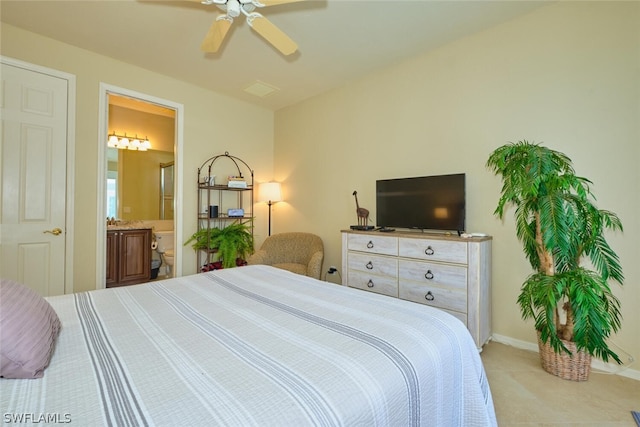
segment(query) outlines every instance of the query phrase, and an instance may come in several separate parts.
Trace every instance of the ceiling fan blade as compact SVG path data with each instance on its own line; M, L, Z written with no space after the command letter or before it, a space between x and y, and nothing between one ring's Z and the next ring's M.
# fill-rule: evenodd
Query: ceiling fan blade
M220 48L233 21L232 18L225 15L220 15L213 23L210 28L201 45L201 50L210 53L215 53Z
M292 3L296 2L305 1L303 0L252 0L252 2L255 6L260 7L264 7L282 4Z
M252 28L282 53L285 55L289 55L293 53L297 50L297 44L276 26L259 13L252 13L247 16L247 21Z

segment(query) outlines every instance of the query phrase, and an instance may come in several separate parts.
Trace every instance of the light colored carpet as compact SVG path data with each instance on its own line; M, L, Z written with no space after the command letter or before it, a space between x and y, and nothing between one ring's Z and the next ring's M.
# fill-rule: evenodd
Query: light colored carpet
M481 355L486 371L493 397L499 427L638 427L630 411L637 409L640 401L640 381L617 375L603 373L592 370L589 380L584 382L575 382L561 379L544 371L541 367L538 353L520 349L491 341L484 348Z

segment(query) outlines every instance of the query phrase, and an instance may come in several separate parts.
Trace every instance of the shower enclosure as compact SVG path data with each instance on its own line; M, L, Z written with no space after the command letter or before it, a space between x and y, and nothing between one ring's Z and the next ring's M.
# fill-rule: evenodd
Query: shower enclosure
M160 214L159 216L161 220L168 219L174 219L174 175L175 167L174 162L170 162L166 163L160 163Z

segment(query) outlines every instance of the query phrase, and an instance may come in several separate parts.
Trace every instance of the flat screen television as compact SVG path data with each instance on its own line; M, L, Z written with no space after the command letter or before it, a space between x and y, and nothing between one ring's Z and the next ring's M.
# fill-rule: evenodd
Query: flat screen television
M376 181L376 226L386 229L395 227L400 228L441 231L455 231L459 233L465 231L465 173L379 180Z

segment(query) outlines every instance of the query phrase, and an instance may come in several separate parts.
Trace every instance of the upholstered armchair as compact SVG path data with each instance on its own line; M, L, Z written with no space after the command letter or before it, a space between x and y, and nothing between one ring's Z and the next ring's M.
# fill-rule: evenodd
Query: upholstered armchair
M298 232L289 232L271 235L264 242L259 250L249 257L248 262L249 265L256 264L269 265L318 279L320 279L324 254L323 243L320 237L312 233Z

